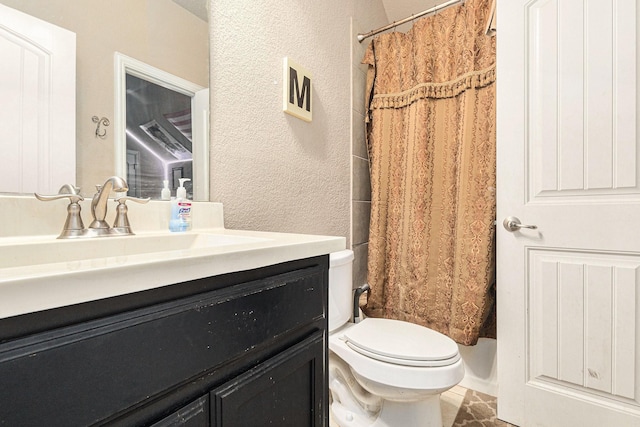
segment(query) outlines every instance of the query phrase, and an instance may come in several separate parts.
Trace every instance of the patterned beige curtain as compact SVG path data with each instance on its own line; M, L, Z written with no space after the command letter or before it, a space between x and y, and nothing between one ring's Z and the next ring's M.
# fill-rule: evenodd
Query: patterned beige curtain
M424 325L448 335L461 344L474 345L479 336L493 336L492 332L483 330L483 325L490 323L495 293L494 289L495 149L495 38L486 35L486 21L491 9L491 0L469 0L464 4L415 22L412 30L406 34L395 32L381 35L372 41L362 62L369 65L367 89L369 94L367 135L371 167L372 206L369 247L368 280L372 289L364 310L368 316L393 318Z

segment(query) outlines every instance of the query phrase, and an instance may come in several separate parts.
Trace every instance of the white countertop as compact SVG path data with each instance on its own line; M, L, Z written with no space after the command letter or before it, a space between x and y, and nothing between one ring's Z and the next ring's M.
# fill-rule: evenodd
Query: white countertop
M24 236L0 235L0 250L4 258L0 263L0 319L27 313L127 294L201 278L262 267L279 263L336 252L345 248L346 239L341 237L250 231L228 230L221 227L221 221L201 221L202 226L185 233L172 233L163 230L137 231L137 236L112 237L72 240L56 240L57 234ZM165 244L178 235L187 241L189 236L219 239L227 241L223 244L178 245L177 249ZM164 247L129 251L130 246L146 241L155 242L161 240L165 243ZM142 214L137 213L138 218L131 218L134 229ZM216 217L217 213L209 213L206 218ZM154 217L166 216L153 213ZM43 260L34 262L38 256Z
M199 229L198 233L218 234L263 239L259 241L222 246L193 248L128 255L116 255L105 257L4 268L0 269L0 318L116 296L201 278L262 267L279 263L331 253L345 248L345 239L340 237L214 229ZM100 238L96 240L129 239L159 235L164 233L142 233L137 236ZM66 240L64 244L72 245L78 242Z

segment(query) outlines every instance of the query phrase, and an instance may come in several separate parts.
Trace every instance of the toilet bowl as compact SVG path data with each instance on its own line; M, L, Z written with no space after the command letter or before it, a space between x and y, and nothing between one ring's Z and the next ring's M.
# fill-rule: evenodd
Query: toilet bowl
M367 318L358 323L349 322L353 310L351 277L353 253L349 250L331 254L329 276L329 378L332 427L415 427L441 427L440 394L459 383L464 375L464 368L456 343L444 335L424 327L406 322L388 319Z

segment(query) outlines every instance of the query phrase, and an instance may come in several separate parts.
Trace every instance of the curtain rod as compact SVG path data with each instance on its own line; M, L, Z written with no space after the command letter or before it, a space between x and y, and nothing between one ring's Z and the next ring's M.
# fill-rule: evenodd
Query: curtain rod
M368 33L364 34L357 34L357 40L361 43L365 39L385 31L427 15L436 13L449 7L465 2L465 0L450 0L446 2L406 18L399 21L395 21L392 23L380 28L373 30Z

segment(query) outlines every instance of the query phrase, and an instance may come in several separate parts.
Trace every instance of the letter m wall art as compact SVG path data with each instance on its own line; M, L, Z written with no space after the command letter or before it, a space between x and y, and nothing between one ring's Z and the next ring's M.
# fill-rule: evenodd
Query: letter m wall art
M285 57L284 61L283 92L283 111L307 122L312 122L312 77L310 72L298 64Z

